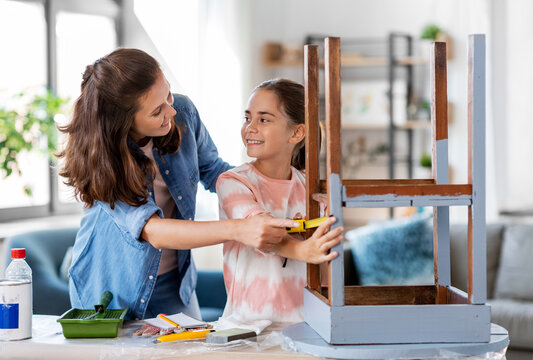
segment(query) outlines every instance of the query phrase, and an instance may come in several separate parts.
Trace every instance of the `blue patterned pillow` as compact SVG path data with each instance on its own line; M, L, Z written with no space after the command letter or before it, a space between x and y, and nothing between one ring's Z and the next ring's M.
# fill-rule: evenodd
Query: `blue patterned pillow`
M345 237L350 243L355 265L362 285L413 285L434 284L433 243L433 231L429 220L432 216L428 214L418 214L407 218L373 223L347 232Z

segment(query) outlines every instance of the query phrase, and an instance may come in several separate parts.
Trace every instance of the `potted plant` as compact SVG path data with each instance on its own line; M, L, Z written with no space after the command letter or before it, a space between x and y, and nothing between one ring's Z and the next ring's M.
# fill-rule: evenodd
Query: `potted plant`
M449 61L452 57L452 46L451 37L442 30L438 25L434 24L427 24L422 30L420 37L420 39L425 40L431 42L446 42L446 50L447 58Z
M43 151L48 154L50 161L54 159L53 155L56 150L57 142L57 132L55 119L57 115L62 113L63 105L67 103L69 99L64 99L53 94L48 89L44 94L30 95L22 93L16 95L18 102L22 102L23 106L10 108L0 107L0 177L5 178L10 176L14 173L21 174L19 163L19 156L21 152L34 150ZM31 188L25 185L24 192L31 197ZM43 146L44 140L46 140L46 146Z
M426 178L431 178L432 176L432 159L431 155L426 152L423 152L420 157L419 162L420 167L422 168L423 176Z

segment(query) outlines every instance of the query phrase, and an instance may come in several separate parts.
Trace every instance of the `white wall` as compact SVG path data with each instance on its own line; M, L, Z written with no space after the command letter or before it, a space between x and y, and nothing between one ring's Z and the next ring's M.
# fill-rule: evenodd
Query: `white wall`
M202 4L218 12L228 8L233 10L234 16L227 16L235 26L225 25L232 28L233 40L232 46L238 45L235 53L241 65L241 72L234 77L242 86L242 91L234 95L245 105L249 93L259 82L277 75L301 76L302 69L267 69L262 64L262 47L267 40L300 45L307 34L330 35L353 38L362 37L384 37L391 31L407 32L417 36L427 23L436 23L453 38L453 57L448 63L448 99L453 104L454 118L449 125L449 160L453 170L453 183L465 183L467 179L467 35L471 33L487 33L487 161L487 200L488 220L494 220L501 204L524 208L533 202L533 192L529 192L530 172L527 161L533 154L533 146L528 140L533 124L528 118L530 103L529 98L533 93L533 71L528 65L532 63L533 51L527 47L526 39L533 26L523 14L533 13L533 4L528 0L517 0L510 2L503 0L448 0L372 0L280 0L258 1L234 0L219 1L205 0ZM126 0L126 46L143 48L155 56L164 66L174 88L181 92L180 78L171 70L175 63L167 64L165 58L152 42L133 13L133 0ZM452 208L452 221L465 221L466 208ZM169 29L169 38L180 47L184 44L174 36L177 27L165 23L162 27ZM203 55L202 66L210 66L215 69L219 59ZM235 141L235 148L224 150L232 153L241 153L240 141ZM217 132L218 125L209 125L211 115L203 120ZM208 79L202 83L202 89L213 82ZM211 89L205 96L217 96ZM216 144L220 135L215 134ZM200 107L200 113L208 110Z
M124 46L139 48L154 56L160 63L171 84L172 91L179 92L190 97L196 106L202 119L218 149L220 156L226 161L232 164L238 164L242 161L241 156L242 147L240 137L240 130L244 97L242 90L249 81L248 77L249 59L247 52L241 45L249 42L248 31L242 31L249 28L249 2L245 0L218 0L190 1L160 0L156 3L148 0L124 0ZM218 218L218 203L216 195L207 192L200 185L197 198L196 220L213 220ZM222 269L222 256L221 245L193 250L193 255L199 268Z
M506 32L502 41L502 47L499 52L500 56L505 55L506 63L502 63L503 89L496 88L498 98L506 104L503 114L506 131L501 135L506 146L506 161L500 169L501 173L506 175L506 191L503 199L507 208L529 209L533 207L532 175L533 143L531 139L533 132L533 123L532 119L533 109L533 48L531 44L531 35L533 31L533 24L531 20L533 13L533 2L526 0L505 1L506 11L503 15L507 21L504 28Z
M170 66L168 66L166 59L160 52L155 45L153 41L149 36L137 17L134 10L134 0L123 0L123 7L124 10L122 15L123 21L122 27L123 33L123 47L140 49L152 55L161 65L171 85L172 90L176 92L181 92L183 89L180 82L176 78Z
M317 34L337 36L351 38L386 37L390 31L406 32L418 37L423 27L431 22L437 24L453 38L453 57L448 63L448 100L453 104L454 118L449 125L449 162L453 168L453 183L467 183L467 35L473 33L486 33L490 50L491 2L483 0L468 1L454 0L447 1L433 0L407 0L403 1L389 0L366 1L362 0L272 0L255 2L251 16L253 23L251 31L252 81L250 88L272 76L294 76L290 69L266 69L262 64L262 46L267 41L275 41L292 44L302 44L306 34ZM491 175L495 168L488 163L488 218L494 218L497 212L495 191ZM451 214L453 220L461 221L466 219L466 208L453 208ZM487 147L491 146L493 140L488 138ZM487 109L489 125L490 128L490 109ZM489 128L488 134L493 134Z

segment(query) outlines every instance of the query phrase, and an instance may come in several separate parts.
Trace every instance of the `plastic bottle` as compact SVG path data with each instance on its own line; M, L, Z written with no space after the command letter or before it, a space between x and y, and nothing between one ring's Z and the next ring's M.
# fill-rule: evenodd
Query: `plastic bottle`
M12 261L8 266L5 271L5 277L10 280L25 281L32 281L32 271L30 267L25 260L26 252L24 248L12 248L11 251L11 257Z

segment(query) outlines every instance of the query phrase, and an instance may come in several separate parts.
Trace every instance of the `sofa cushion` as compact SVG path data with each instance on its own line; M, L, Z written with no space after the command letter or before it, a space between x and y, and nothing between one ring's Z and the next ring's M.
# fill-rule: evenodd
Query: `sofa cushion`
M531 261L531 254L533 254L533 225L525 224L514 224L507 226L504 234L500 259L500 263L495 288L495 298L521 299L526 300L533 300L533 269L533 261Z
M451 224L450 229L450 240L451 248L450 252L451 262L451 277L452 285L466 292L467 290L468 265L467 224L462 224ZM487 224L486 230L487 258L487 297L492 299L494 290L494 285L498 269L502 239L504 229L504 225L500 223Z
M493 299L488 302L491 306L491 321L507 329L510 341L510 346L514 348L520 348L533 350L533 303L509 299Z
M420 214L406 218L372 223L346 233L346 239L349 241L361 285L395 285L418 284L434 284L433 273L433 256L432 229L429 220L430 216L426 214Z

